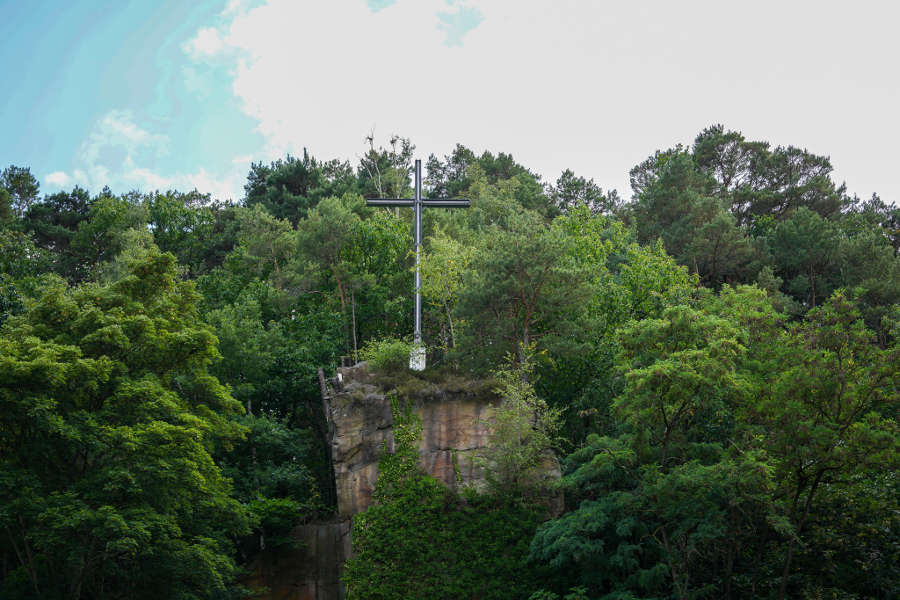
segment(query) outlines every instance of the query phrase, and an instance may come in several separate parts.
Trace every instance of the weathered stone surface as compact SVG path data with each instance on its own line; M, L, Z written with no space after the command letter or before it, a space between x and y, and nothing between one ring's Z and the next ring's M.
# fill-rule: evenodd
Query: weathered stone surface
M269 600L343 600L344 589L340 579L345 561L350 556L350 520L337 522L311 524L298 526L292 534L296 543L295 549L264 553L251 570L251 575L242 583L258 593L253 598Z
M377 463L384 450L393 451L393 419L390 400L373 382L364 363L353 367L339 369L334 392L324 405L331 435L331 453L335 474L339 516L348 518L370 506L377 473ZM479 450L487 445L494 404L466 389L435 386L420 391L413 400L414 411L421 419L422 433L419 445L421 465L424 471L437 478L453 489L466 485L482 486L485 475L473 460Z
M244 585L268 589L253 597L259 600L343 600L344 593L340 578L344 562L351 556L350 518L371 505L379 458L384 451L394 451L392 408L389 397L377 384L364 362L353 367L340 368L337 375L325 389L328 397L322 400L329 430L330 447L338 499L338 521L300 526L293 531L300 547L295 550L268 555L255 566ZM478 387L459 381L424 385L407 396L422 424L419 452L422 469L455 490L468 485L483 487L486 473L473 461L480 450L488 445L494 406L500 400L489 394L477 393ZM558 479L561 475L555 456L548 454L544 472L547 479ZM562 496L547 498L550 514L560 514L562 507Z

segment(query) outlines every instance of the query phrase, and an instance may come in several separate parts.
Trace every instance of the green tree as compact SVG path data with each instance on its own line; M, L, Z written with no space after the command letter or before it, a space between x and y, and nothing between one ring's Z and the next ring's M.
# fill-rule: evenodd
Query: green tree
M244 203L248 208L261 204L274 218L287 220L294 226L314 207L325 197L342 195L356 191L356 181L349 163L336 160L321 162L313 157L304 149L302 159L288 155L284 160L280 159L267 165L261 163L252 163L245 188L246 194Z
M747 355L776 323L766 295L749 287L735 291L725 287L720 297L701 298L696 306L682 305L663 309L658 317L628 322L618 333L620 352L617 360L626 385L612 403L619 426L607 436L589 435L585 444L565 460L563 486L575 510L541 527L531 546L531 558L537 564L549 565L555 575L550 580L558 592L576 585L584 586L592 597L614 598L701 597L747 597L747 556L758 553L778 516L773 499L774 475L771 458L761 449L735 447L736 412L754 392Z
M659 316L665 307L682 303L691 295L696 279L664 252L661 242L651 246L641 246L635 242L635 235L622 222L606 216L593 214L585 207L580 207L555 220L552 226L567 238L571 258L591 274L594 293L586 305L589 326L584 330L585 344L573 347L575 351L555 355L538 363L537 393L552 405L564 410L567 436L570 442L577 444L583 441L588 432L606 433L613 420L611 402L621 386L614 362L618 349L615 331L629 320Z
M12 205L12 199L8 190L0 186L0 227L6 227L15 220L15 214Z
M11 165L0 173L0 187L7 191L7 200L15 212L15 216L21 218L28 210L31 205L37 200L39 189L39 184L28 167L19 167Z
M69 192L60 192L47 196L41 201L30 206L23 219L23 225L26 232L32 232L36 245L50 252L54 258L54 271L71 282L81 282L89 276L88 266L84 264L83 259L71 246L80 224L88 219L92 201L87 191L76 186Z
M752 266L754 250L746 234L738 227L734 218L723 205L722 201L714 196L715 182L709 174L698 168L688 151L657 156L654 176L644 183L633 209L636 222L639 242L648 243L658 238L663 240L666 250L680 262L699 275L702 282L717 288L722 282L745 279Z
M837 268L837 255L840 243L840 232L835 224L821 217L809 209L800 208L789 218L777 224L768 241L775 264L777 274L785 280L786 291L799 302L810 308L816 307L821 300L828 297L833 289Z
M697 164L716 180L716 195L722 198L729 198L738 190L742 190L753 185L755 159L766 152L768 144L761 142L748 142L740 132L726 130L720 123L703 130L695 139L692 150L692 154ZM741 213L750 207L737 206L732 208Z
M667 470L669 461L679 462L694 443L691 432L698 419L724 413L730 404L739 401L747 392L746 385L735 373L736 361L745 351L741 330L731 321L685 306L677 306L665 310L660 318L633 322L624 327L619 334L622 350L619 361L627 380L626 392L616 399L614 406L635 429L640 429L650 444L659 450L659 463L662 470Z
M242 252L236 255L243 260L246 269L256 277L270 281L275 288L281 291L298 285L294 271L288 267L288 263L294 259L294 250L296 246L296 235L289 221L274 217L259 205L252 209L239 212L237 218L239 227L237 239Z
M50 253L34 244L32 237L23 233L9 230L0 231L0 273L7 275L11 280L16 280L46 272L50 269L52 259Z
M803 592L810 597L832 595L838 597L855 594L859 597L885 599L897 597L900 592L900 485L896 480L895 471L878 473L856 473L849 476L838 485L823 484L805 525L804 544L797 548L793 562L794 578L806 580ZM802 587L795 582L795 589Z
M883 215L864 209L849 213L838 221L839 235L832 272L835 283L843 288L854 290L858 294L859 306L868 327L876 331L882 344L886 344L886 334L881 321L900 301L900 257L893 248L890 233L884 226Z
M358 197L346 197L342 199L328 197L309 213L308 217L298 225L297 242L301 254L308 262L310 279L316 282L329 282L337 293L344 329L345 349L348 353L356 347L355 324L355 285L362 276L353 259L361 225L361 218L352 208L354 204L360 204Z
M587 305L594 294L593 279L589 267L577 263L571 256L568 239L562 232L546 226L537 213L529 211L507 216L503 227L494 225L481 234L472 259L471 267L464 276L457 312L464 325L459 346L465 346L496 365L507 352L513 352L523 360L525 349L535 342L540 350L562 351L562 347L583 342L589 316Z
M823 486L837 487L852 474L897 469L900 464L900 445L895 414L900 402L900 358L897 347L882 349L877 346L873 332L866 327L856 306L844 293L837 292L829 301L808 314L806 319L792 328L789 343L784 346L783 369L773 380L769 393L761 394L752 409L751 422L757 435L763 436L763 445L778 459L776 475L785 512L792 528L785 551L778 596L785 599L791 586L792 562L798 543L804 539L805 527Z
M592 179L587 180L583 177L577 177L572 171L567 169L561 175L550 189L550 196L560 211L564 213L575 208L584 206L592 213L612 214L621 208L622 202L615 190L604 192Z
M735 218L725 210L716 210L713 216L699 227L685 249L684 260L692 263L696 272L701 275L702 281L712 287L716 287L722 283L733 283L750 280L755 270L758 253L751 240L736 224Z
M793 146L771 148L768 142L747 141L740 132L728 131L721 125L714 125L703 130L695 140L692 151L693 157L699 167L715 179L716 195L728 204L732 213L741 225L749 225L757 217L771 215L778 219L788 218L795 210L804 207L826 218L836 216L848 202L844 186L836 187L830 177L832 167L829 159Z
M236 399L244 405L251 430L248 440L224 459L237 470L228 474L247 485L237 485L242 502L250 502L249 490L260 488L264 497L277 503L295 503L298 509L292 523L311 514L312 510L333 502L331 473L326 446L328 442L317 377L317 367L333 365L341 347L339 323L327 323L322 332L315 313L300 312L301 306L295 305L287 316L266 306L278 292L263 282L256 281L244 289L233 302L207 312L204 319L214 328L222 358L210 366L210 372L231 388ZM285 472L312 477L314 485L304 487L268 487L269 470L258 471L266 460L276 464L279 457L292 453L282 466ZM266 445L271 436L283 441L267 449ZM260 531L261 535L267 536L273 532Z
M52 258L48 252L35 246L30 235L10 229L0 229L0 326L9 317L24 310L23 293L35 286L39 286L37 276L49 271L52 264Z
M412 255L412 232L409 223L387 211L363 209L361 205L356 205L361 217L358 234L348 257L356 274L355 281L351 289L351 304L356 304L354 312L358 339L362 341L411 331L411 312L412 300L410 292L413 286Z
M248 414L263 412L280 413L281 407L263 404L264 399L259 392L269 378L276 350L285 343L280 324L275 321L264 323L259 299L248 294L237 299L234 303L208 313L204 319L214 328L222 357L210 368L219 379L230 384L234 397L243 404Z
M69 247L79 264L85 265L88 272L94 272L102 263L110 260L123 250L124 233L130 229L145 227L147 222L147 212L136 198L109 196L100 196L92 202L86 219L79 223L77 231L71 239Z
M279 551L296 543L290 535L296 525L324 512L315 474L309 465L315 463L318 453L317 440L309 430L290 426L287 420L263 413L258 415L245 415L237 420L249 430L246 439L239 441L227 452L217 457L223 472L234 484L233 496L245 505L254 522L254 535L240 539L240 546L245 558L262 551Z
M409 139L395 134L389 138L389 148L380 147L376 150L374 133L370 133L366 138L369 148L360 160L357 170L360 193L367 197L398 198L408 196L411 192L411 173L415 147Z
M522 363L509 356L507 365L495 373L498 383L496 391L501 400L495 409L490 425L492 431L488 445L482 452L480 458L486 470L486 479L493 494L514 498L524 497L532 501L540 501L540 495L548 490L550 483L546 478L548 466L555 463L553 452L559 427L559 411L550 408L535 392L534 379L533 348L527 348Z
M340 198L327 198L309 213L308 218L300 222L297 233L299 261L307 292L325 293L330 302L336 301L345 325L346 353L355 355L362 341L393 334L409 325L411 301L409 291L412 287L408 255L411 245L409 227L405 222L385 211L373 211L365 207L360 197L351 195Z
M469 187L468 170L476 161L476 156L471 150L460 144L456 144L452 153L440 160L434 154L430 155L426 163L427 171L425 183L430 195L434 197L461 197Z
M240 208L233 205L216 202L212 202L208 194L202 194L196 191L185 193L170 190L164 193L156 192L144 196L142 203L147 212L148 224L157 245L163 252L172 252L191 276L195 277L223 264L225 255L232 250L237 243L237 214Z
M463 275L469 267L472 255L472 248L464 245L439 230L426 240L428 251L423 254L421 265L421 292L423 299L434 307L437 311L442 312L440 333L441 345L446 351L456 347L456 332L459 328L458 319L453 317L453 312L458 302Z
M472 187L479 183L483 186L492 186L508 191L513 201L519 207L536 211L545 216L550 217L559 214L559 209L547 193L539 176L515 161L512 155L501 152L495 155L487 151L477 158L470 149L458 144L450 156L445 156L443 161L431 154L427 163L428 173L426 180L430 194L436 197L459 197L476 198L479 194Z
M28 304L26 312L5 322L0 340L0 474L0 519L4 532L4 596L29 598L204 598L227 587L234 573L230 539L248 529L243 510L230 496L231 485L210 457L214 447L226 447L242 436L244 429L228 417L241 407L206 369L216 354L214 335L198 322L193 284L177 282L174 256L151 251L132 263L128 275L109 285L86 284L72 289L59 280L48 278L38 299Z

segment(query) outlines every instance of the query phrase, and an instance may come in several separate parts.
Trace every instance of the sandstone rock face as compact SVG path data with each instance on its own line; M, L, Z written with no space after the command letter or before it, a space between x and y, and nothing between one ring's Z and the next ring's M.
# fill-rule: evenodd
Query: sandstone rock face
M257 564L245 585L268 589L254 597L260 600L343 600L344 592L340 579L344 563L351 555L350 525L352 516L371 506L379 459L384 451L394 451L393 418L390 397L378 384L364 362L353 367L340 368L336 377L323 387L323 406L329 430L330 448L338 500L338 521L298 526L294 533L298 549L269 557L268 562ZM421 419L422 431L419 446L420 463L424 471L442 481L453 490L470 485L480 488L485 484L485 473L473 461L479 451L489 445L490 425L498 399L483 387L461 380L429 384L420 380L418 389L403 391L404 400L413 401L413 410ZM559 479L559 464L552 455L548 455L545 470L547 479ZM562 496L548 499L550 514L560 514L562 506Z
M338 369L338 377L332 380L335 389L324 404L331 437L331 454L335 475L339 515L347 519L371 505L379 458L384 451L393 452L393 419L390 399L374 382L363 363L354 367ZM479 450L487 445L490 433L489 425L497 399L486 401L483 394L478 394L462 386L435 386L420 389L412 399L413 408L423 424L419 447L422 470L454 489L467 485L481 486L484 482L484 473L473 460Z
M344 563L350 554L350 520L336 522L307 524L296 527L292 533L295 543L294 549L266 555L267 560L258 562L252 570L251 576L242 581L250 590L263 590L253 597L259 600L342 600L345 594L340 578Z

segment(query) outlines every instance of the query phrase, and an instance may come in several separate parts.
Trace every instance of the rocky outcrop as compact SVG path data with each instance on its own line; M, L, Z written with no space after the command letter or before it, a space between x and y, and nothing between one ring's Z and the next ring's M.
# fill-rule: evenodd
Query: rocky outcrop
M378 461L384 451L393 452L393 419L390 398L383 388L369 372L365 362L357 366L339 369L337 377L331 380L325 403L325 409L331 437L330 448L336 483L339 515L346 518L366 509L371 503L377 472ZM487 445L490 433L489 425L497 398L486 386L460 380L432 384L415 379L412 386L401 387L398 393L413 404L413 408L423 424L419 448L421 465L424 471L442 481L452 489L467 485L479 487L484 483L484 473L473 460L480 449Z
M339 368L336 376L326 381L320 370L323 404L329 431L330 449L337 494L338 513L336 522L302 525L294 530L295 549L280 552L259 563L244 584L262 591L254 597L260 600L342 600L344 592L340 579L344 563L351 555L350 526L352 516L371 506L380 456L394 449L392 409L389 390L394 390L403 401L411 401L422 425L419 447L420 463L423 470L455 490L465 486L483 487L486 475L474 459L488 444L494 408L499 401L489 381L474 381L451 377L431 382L407 373L396 380L371 373L364 362L355 366ZM549 454L545 470L547 478L558 479L560 474L557 461ZM562 497L548 498L550 514L560 513Z
M256 593L253 597L259 600L343 600L344 590L340 577L344 563L350 554L350 520L343 520L335 522L306 524L296 527L292 533L293 547L265 553L263 560L259 560L243 583L248 589Z

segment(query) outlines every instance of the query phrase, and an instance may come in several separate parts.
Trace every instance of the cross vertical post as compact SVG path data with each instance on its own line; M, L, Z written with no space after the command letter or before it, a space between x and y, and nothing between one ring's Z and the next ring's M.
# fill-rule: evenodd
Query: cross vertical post
M422 337L421 265L420 267L422 238L422 210L426 207L442 207L446 208L461 207L469 207L469 200L457 199L425 199L422 195L422 183L421 160L417 159L414 166L414 197L410 199L403 199L371 198L366 200L367 206L399 206L410 207L414 209L415 274L414 283L414 344L410 356L409 368L418 371L424 370L426 362L425 348Z
M415 193L414 222L415 266L415 285L414 283L415 297L414 338L414 344L419 347L422 343L422 337L421 322L422 316L421 289L420 257L422 237L421 224L422 202L421 175L421 160L415 159Z

